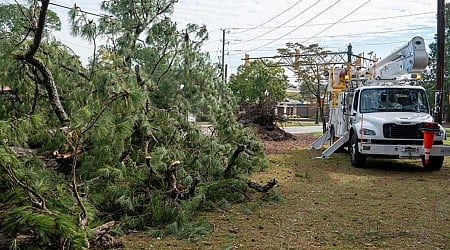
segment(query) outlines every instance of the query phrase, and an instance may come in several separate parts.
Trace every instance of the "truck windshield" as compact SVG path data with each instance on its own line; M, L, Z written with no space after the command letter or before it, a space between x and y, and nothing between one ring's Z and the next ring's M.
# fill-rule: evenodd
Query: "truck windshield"
M425 91L421 89L388 88L378 88L374 89L365 89L361 91L360 100L360 113L383 112L422 112L429 113L428 107L428 103L426 97Z

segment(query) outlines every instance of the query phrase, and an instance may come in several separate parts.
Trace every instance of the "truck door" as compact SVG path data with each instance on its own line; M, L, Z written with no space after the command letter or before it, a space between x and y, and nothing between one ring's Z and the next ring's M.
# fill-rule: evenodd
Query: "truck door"
M352 114L354 114L358 112L359 102L359 96L360 90L356 90L358 91L355 91L353 98L352 107Z
M357 120L358 115L359 97L360 92L361 91L357 90L353 93L353 98L349 104L352 107L349 107L349 123L348 132L350 129L351 126L352 128L352 124L355 124Z

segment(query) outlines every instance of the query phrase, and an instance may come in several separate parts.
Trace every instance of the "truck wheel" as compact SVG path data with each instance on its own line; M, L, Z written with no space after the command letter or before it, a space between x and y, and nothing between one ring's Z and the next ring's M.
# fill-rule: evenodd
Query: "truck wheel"
M350 144L349 149L351 157L351 162L352 166L358 168L362 168L366 167L366 156L358 152L358 139L356 134L354 132L352 135Z
M430 170L440 170L443 164L444 158L444 156L430 156L428 163L429 164L425 164L425 160L423 155L422 158L422 164L425 169Z

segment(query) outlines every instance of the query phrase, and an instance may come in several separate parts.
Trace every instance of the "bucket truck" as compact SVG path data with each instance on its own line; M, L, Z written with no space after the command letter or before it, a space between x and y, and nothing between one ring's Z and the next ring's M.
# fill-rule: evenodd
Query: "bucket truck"
M418 79L428 64L428 59L423 38L419 37L414 37L406 44L380 61L373 60L366 66L361 64L361 59L348 63L346 68L330 68L328 87L327 91L330 97L329 116L326 132L312 144L312 149L319 149L324 143L329 141L329 147L322 152L322 158L328 158L333 153L347 146L351 157L351 164L355 167L365 167L367 157L396 158L421 158L423 166L428 169L438 170L443 166L444 156L450 155L450 146L443 145L446 135L444 128L439 124L434 122L425 89L419 83Z

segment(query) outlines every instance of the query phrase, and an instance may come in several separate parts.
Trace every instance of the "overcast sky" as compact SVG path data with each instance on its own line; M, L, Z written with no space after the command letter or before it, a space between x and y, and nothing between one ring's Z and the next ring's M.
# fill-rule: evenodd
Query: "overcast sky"
M433 41L436 30L436 22L437 0L265 0L229 0L225 1L211 0L180 0L174 12L174 19L181 24L189 22L201 24L206 24L210 32L210 42L206 43L205 50L211 52L212 58L218 62L222 49L222 29L226 30L225 61L233 71L241 62L246 52L252 57L271 56L276 55L276 49L284 47L287 42L299 42L305 45L316 43L328 49L335 51L345 51L350 42L355 53L363 52L367 53L372 51L381 58L405 43L414 36L423 36L427 44Z
M354 53L368 53L373 51L379 57L385 56L415 36L420 36L424 37L426 44L433 42L436 31L437 0L180 0L176 3L173 18L178 24L180 29L184 28L187 23L205 24L209 32L209 39L204 46L204 50L210 53L213 62L220 62L222 51L222 33L225 29L225 62L228 66L230 73L235 73L237 66L243 63L244 54L247 53L252 57L273 56L277 54L276 48L283 48L287 42L298 42L305 45L316 43L323 47L333 51L345 51L348 44L352 44ZM63 31L57 34L58 39L65 43L81 56L82 61L86 61L92 52L91 46L87 43L72 38L68 32L67 15L68 10L50 5L50 9L58 13L64 24ZM54 0L50 2L72 7L75 2L83 10L100 14L99 5L101 1L87 0ZM0 0L3 3L11 3L13 0Z

